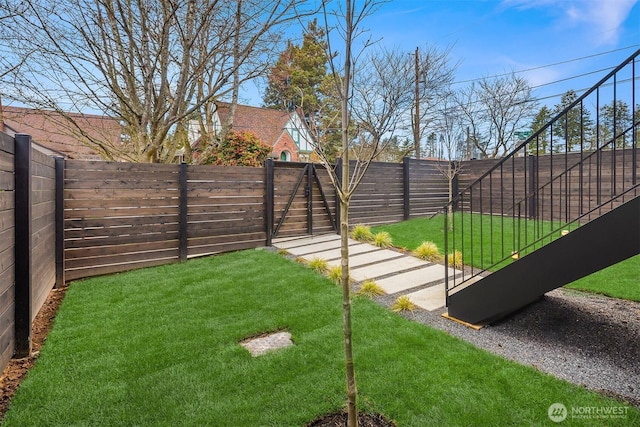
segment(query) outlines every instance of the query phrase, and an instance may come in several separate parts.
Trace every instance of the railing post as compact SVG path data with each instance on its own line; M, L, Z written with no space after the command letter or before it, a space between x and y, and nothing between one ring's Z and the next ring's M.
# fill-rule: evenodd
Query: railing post
M404 220L408 220L410 217L410 157L403 157L403 189L404 207Z
M342 158L338 158L336 161L335 172L337 181L336 179L335 200L335 216L336 220L335 222L337 226L337 232L340 236L341 232L341 228L340 223L341 219L340 212L341 201L338 192L338 188L342 187L341 186L342 174Z
M266 240L266 246L272 246L272 240L274 220L274 163L273 159L267 159L264 164L265 170L265 186L266 184L265 193L265 218Z
M32 182L31 159L31 136L18 133L15 137L15 266L15 351L14 358L23 358L29 356L31 352L32 288L32 203L31 196Z
M528 215L529 219L536 219L536 216L538 200L537 188L538 178L537 174L538 168L538 155L528 155L529 162L528 169L530 174L528 190L529 194L529 201L528 205L529 209Z
M458 202L459 184L459 169L454 161L449 164L450 170L456 171L452 178L451 186L452 210L454 212L458 210L458 206L459 200ZM449 177L451 173L450 171Z
M188 257L188 212L187 210L188 206L187 197L188 199L187 190L187 164L181 162L179 172L179 190L180 194L179 199L179 261L186 261Z
M55 157L55 174L56 178L55 187L55 248L56 270L56 280L55 287L58 288L65 286L65 268L64 245L64 197L65 159L61 157Z

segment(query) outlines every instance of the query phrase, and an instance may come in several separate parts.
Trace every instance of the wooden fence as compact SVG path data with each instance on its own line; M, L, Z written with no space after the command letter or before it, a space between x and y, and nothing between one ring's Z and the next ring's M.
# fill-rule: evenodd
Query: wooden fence
M43 154L32 146L30 136L20 134L14 139L0 132L0 368L4 368L13 354L21 358L31 353L31 324L56 282L56 160Z
M272 238L334 232L339 224L336 194L326 170L321 165L269 162L258 168L90 162L49 158L31 147L30 137L22 135L12 138L0 133L0 368L4 367L12 354L23 355L29 353L31 323L52 287L74 279L181 261L193 257L268 245ZM449 183L441 171L448 166L447 162L406 159L401 164L373 163L352 200L349 223L384 224L437 213L447 204ZM511 168L516 171L509 187L496 176L495 187L481 190L493 194L480 210L497 214L497 194L511 191L513 200L521 197L529 183L519 171L536 167L535 180L544 182L546 170L551 174L566 160L542 158L515 159ZM580 176L584 188L616 189L616 179L625 180L627 175L608 154L603 154L594 166L597 172L586 174L584 169ZM495 164L495 159L465 162L453 183L454 188L463 189ZM590 193L572 194L571 204L584 203L594 196ZM569 194L575 176L562 180ZM631 150L618 150L614 155L632 158ZM538 204L546 203L541 191ZM506 170L492 172L507 175Z

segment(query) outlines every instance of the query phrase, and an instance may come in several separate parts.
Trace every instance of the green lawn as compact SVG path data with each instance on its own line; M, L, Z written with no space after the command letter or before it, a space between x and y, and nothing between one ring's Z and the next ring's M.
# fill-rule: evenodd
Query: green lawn
M331 281L277 254L264 251L246 251L76 282L71 285L39 360L17 392L3 426L58 426L81 425L122 426L301 426L319 415L340 409L345 402L342 336L341 292ZM490 354L446 334L400 317L371 301L357 297L353 307L355 358L361 408L382 413L402 426L552 425L547 415L549 405L560 401L568 407L621 407L620 403L536 371ZM283 328L292 333L295 346L254 359L237 342L246 337ZM610 420L609 425L628 425L640 422L640 412L628 408L626 419ZM562 425L601 425L601 420L567 420Z
M512 249L512 242L517 239L531 241L534 235L541 230L536 230L535 222L521 221L519 225L508 218L491 218L487 215L467 215L463 218L465 230L470 232L473 223L474 242L480 242L479 235L481 228L485 231L493 230L494 239L482 239L482 247L478 244L472 248L471 239L466 239L463 246L459 235L456 236L456 249L463 248L464 263L475 267L494 270L513 261L509 259L500 265L498 261L501 257L510 256ZM636 256L568 285L570 288L603 294L614 297L640 301L640 256ZM419 218L388 225L373 227L372 232L388 231L391 235L395 246L412 250L419 246L423 241L433 241L444 253L444 219L442 215L431 218ZM543 234L547 234L552 228L551 224L543 223ZM456 217L456 227L460 230L461 219ZM449 232L450 243L454 238Z

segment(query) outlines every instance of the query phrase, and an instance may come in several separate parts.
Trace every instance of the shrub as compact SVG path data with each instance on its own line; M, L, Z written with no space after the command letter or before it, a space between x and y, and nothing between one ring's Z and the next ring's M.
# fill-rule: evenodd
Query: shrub
M254 133L250 132L230 131L223 140L216 144L214 143L204 148L200 154L199 163L204 164L236 166L248 166L261 167L271 152L272 148L260 140Z
M352 229L351 233L351 237L355 240L366 242L373 241L374 237L369 226L358 224Z
M457 250L456 249L453 253L449 253L448 256L448 262L449 266L451 266L455 268L462 268L463 266L463 257L461 252Z
M309 268L317 272L322 273L326 271L328 267L328 265L327 261L321 258L317 257L313 257L308 263Z
M397 298L391 307L394 312L398 312L411 311L415 310L417 307L410 299L406 294Z
M365 280L356 294L372 298L381 295L385 293L381 287L373 280Z
M432 262L441 261L442 257L435 243L429 241L425 241L419 246L414 250L413 254L418 258Z
M342 267L340 266L334 266L328 270L328 278L336 283L340 283L342 275Z
M387 248L391 246L392 246L392 240L391 235L387 232L382 232L376 233L373 237L373 241L374 245L383 248Z

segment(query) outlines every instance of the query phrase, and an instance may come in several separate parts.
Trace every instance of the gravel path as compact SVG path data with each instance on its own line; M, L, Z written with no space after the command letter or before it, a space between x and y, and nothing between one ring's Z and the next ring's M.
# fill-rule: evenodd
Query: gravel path
M503 357L528 365L578 385L624 400L640 408L640 303L562 289L558 289L548 293L541 299L506 319L477 331L442 317L443 309L431 312L420 310L405 314L408 319L430 325ZM390 306L394 298L388 295L376 299L381 305Z

